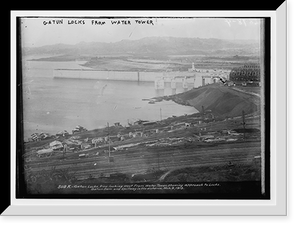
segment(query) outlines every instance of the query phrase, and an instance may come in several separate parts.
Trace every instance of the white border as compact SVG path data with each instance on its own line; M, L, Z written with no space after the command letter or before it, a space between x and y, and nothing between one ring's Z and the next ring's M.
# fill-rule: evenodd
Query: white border
M15 17L19 16L20 17L32 16L33 17L80 17L84 16L99 17L108 17L112 16L121 17L129 17L127 16L134 17L262 17L274 15L275 17L276 11L11 11L11 16ZM283 5L279 6L282 7Z
M11 11L11 110L11 205L6 209L2 215L287 215L286 196L286 160L286 110L287 100L286 93L286 14L287 4L286 1L275 11L120 11L41 11ZM16 52L15 42L16 34L16 17L27 16L67 16L73 16L129 16L158 16L205 17L271 17L271 120L271 200L49 200L43 199L39 200L21 199L16 199L15 194L16 134L15 136L16 124L16 60L14 55Z

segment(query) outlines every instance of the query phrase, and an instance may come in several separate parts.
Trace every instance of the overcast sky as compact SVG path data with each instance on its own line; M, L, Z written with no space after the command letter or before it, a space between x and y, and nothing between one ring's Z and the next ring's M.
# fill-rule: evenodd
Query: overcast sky
M233 40L248 39L260 39L260 19L237 19L215 18L123 18L115 19L91 18L21 18L21 29L22 45L25 47L35 47L60 43L69 44L75 44L81 42L116 42L125 39L129 39L136 40L144 37L155 36L190 37L229 39ZM148 21L148 23L142 24L137 23L136 20L141 20ZM112 21L120 20L121 24L112 24ZM122 23L123 19L127 24Z

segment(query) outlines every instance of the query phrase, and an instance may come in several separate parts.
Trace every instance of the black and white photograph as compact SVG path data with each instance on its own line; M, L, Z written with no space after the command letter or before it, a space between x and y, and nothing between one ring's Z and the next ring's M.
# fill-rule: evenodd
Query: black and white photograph
M270 30L270 20L262 17L137 17L129 16L94 17L83 15L79 17L67 16L51 17L45 16L17 17L17 82L18 88L16 197L21 198L47 198L180 199L270 199L270 151L269 144Z

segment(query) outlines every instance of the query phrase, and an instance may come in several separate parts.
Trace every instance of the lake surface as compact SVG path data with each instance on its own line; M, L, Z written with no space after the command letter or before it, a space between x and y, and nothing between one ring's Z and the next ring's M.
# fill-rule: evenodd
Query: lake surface
M176 116L198 112L195 108L177 104L171 101L165 101L153 104L151 104L141 99L148 99L158 95L154 87L154 83L145 83L118 81L85 80L67 79L53 79L53 70L58 68L71 69L76 69L85 68L80 65L80 62L56 62L34 61L24 61L23 72L23 104L24 126L24 136L26 140L33 133L47 132L45 133L55 134L63 130L70 132L76 125L80 125L90 130L104 127L109 122L112 126L115 122L119 122L123 125L127 125L139 119L153 121L160 120L162 114L163 119L174 115Z

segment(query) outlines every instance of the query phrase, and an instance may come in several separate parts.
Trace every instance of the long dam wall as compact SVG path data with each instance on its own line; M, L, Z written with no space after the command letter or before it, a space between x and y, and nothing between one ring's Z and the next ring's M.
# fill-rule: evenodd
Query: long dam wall
M184 92L193 88L204 86L210 84L219 82L219 78L211 75L210 73L204 72L149 72L123 71L108 71L88 69L54 69L53 72L53 78L71 79L104 80L118 81L139 82L149 82L153 83L158 96L170 95Z
M121 71L105 71L101 70L83 69L54 69L53 72L53 77L56 78L85 79L104 80L124 81L145 82L155 82L155 78L170 77L191 77L196 74L189 72L153 72Z

